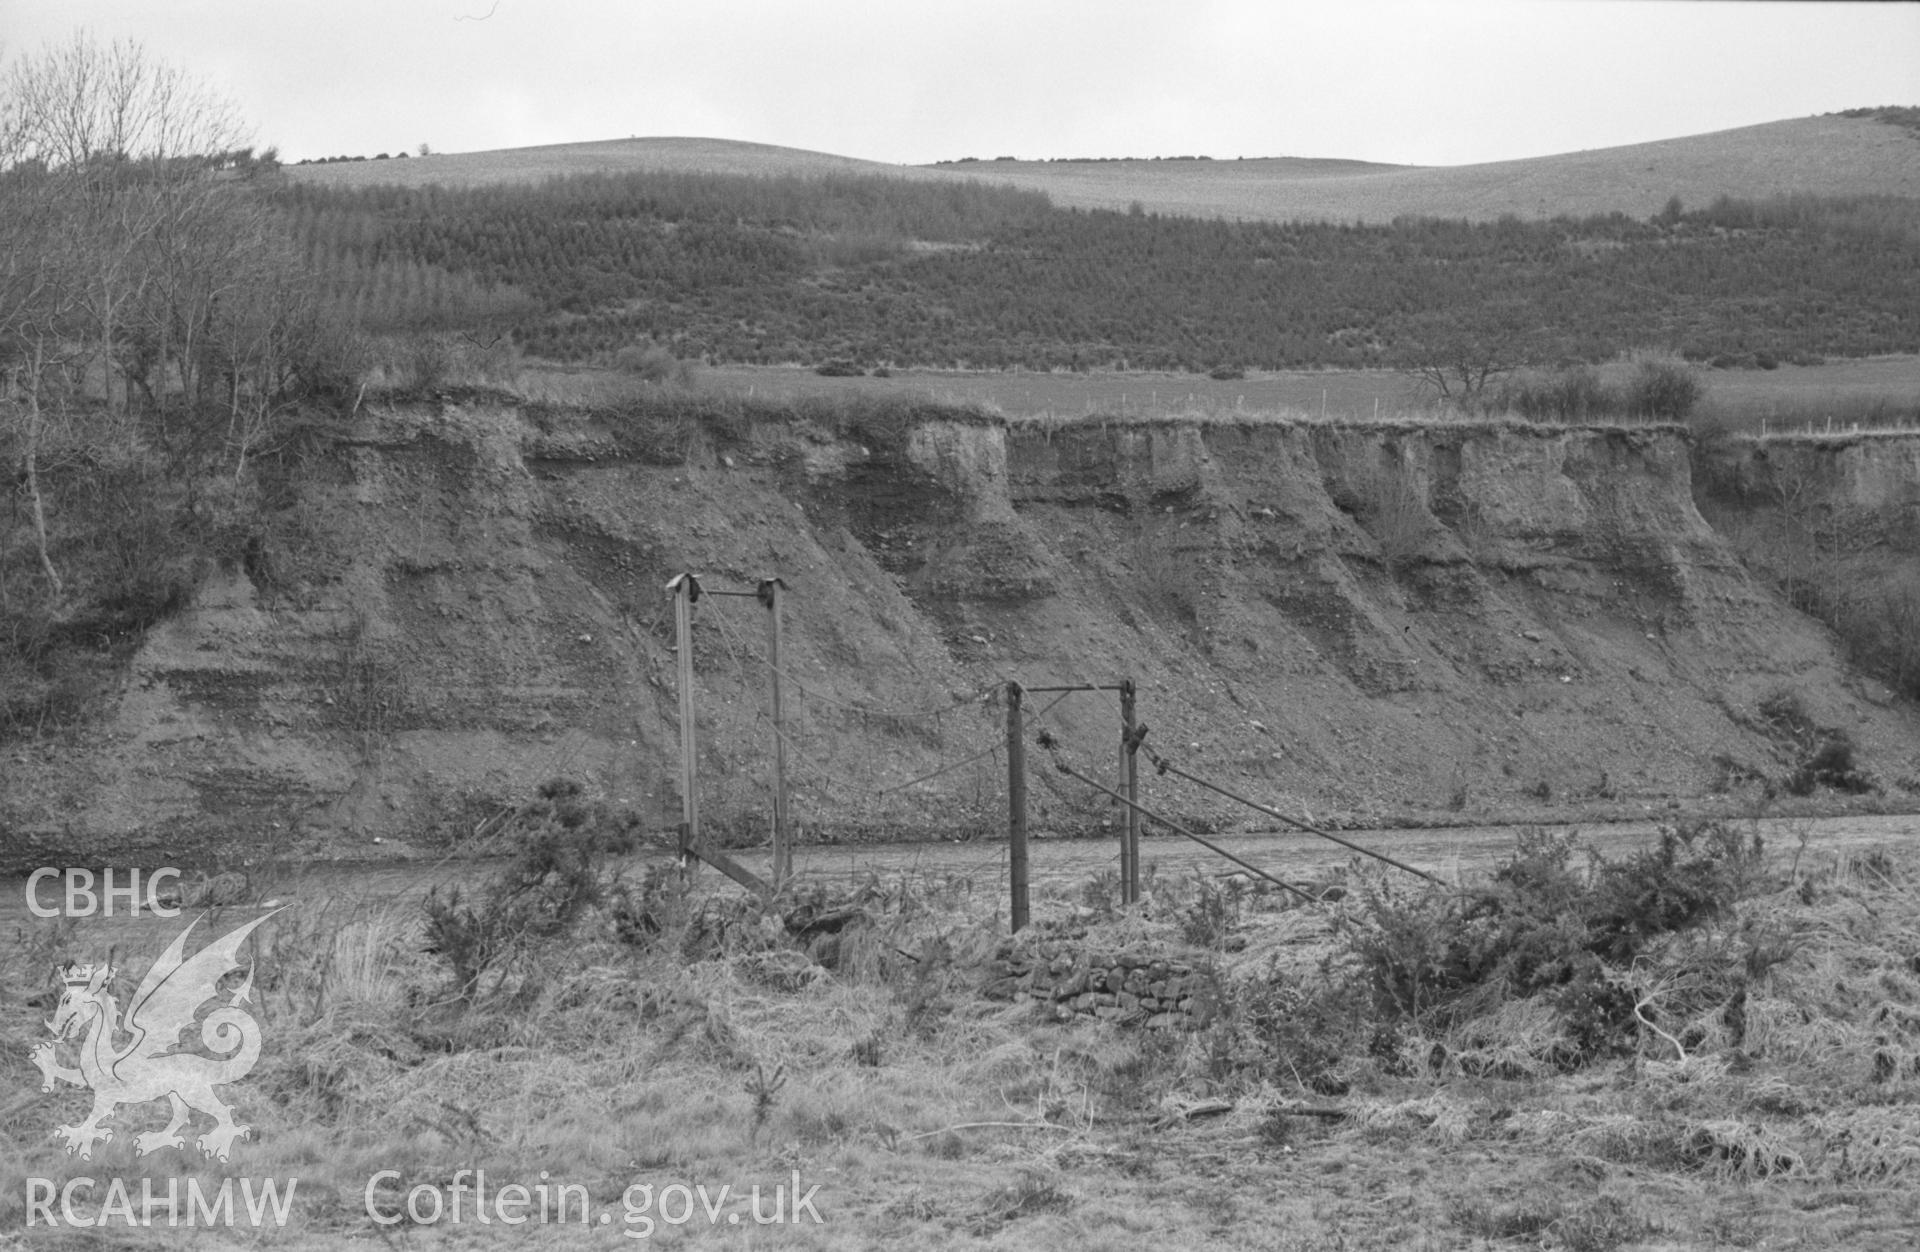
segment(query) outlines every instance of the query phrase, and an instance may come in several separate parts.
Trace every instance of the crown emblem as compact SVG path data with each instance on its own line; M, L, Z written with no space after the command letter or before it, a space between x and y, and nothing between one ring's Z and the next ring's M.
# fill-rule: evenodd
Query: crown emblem
M109 966L90 962L83 964L71 962L62 967L60 972L63 983L70 987L85 987L93 985L96 979L103 983L111 976L113 971Z

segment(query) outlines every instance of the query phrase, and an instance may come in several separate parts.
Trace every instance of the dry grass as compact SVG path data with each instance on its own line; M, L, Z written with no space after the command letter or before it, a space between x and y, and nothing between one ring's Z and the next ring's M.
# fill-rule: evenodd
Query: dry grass
M580 1184L618 1226L629 1184L819 1182L820 1226L752 1228L752 1247L1041 1247L1476 1248L1493 1241L1562 1248L1909 1247L1920 1226L1910 1196L1920 1168L1920 858L1878 852L1821 860L1817 847L1713 930L1671 950L1667 975L1680 979L1737 933L1774 933L1790 954L1753 983L1739 1042L1716 1011L1659 1019L1686 1041L1686 1060L1650 1035L1639 1056L1562 1073L1549 1062L1559 1025L1541 1003L1501 1002L1439 1039L1403 1038L1397 1050L1349 1058L1345 1097L1307 1093L1250 1051L1237 1018L1192 1035L1043 1021L1032 1006L981 999L973 990L995 938L992 901L949 876L875 884L873 926L843 940L832 972L732 905L724 939L683 957L669 943L634 949L593 928L466 1013L445 1001L446 969L422 950L416 914L389 904L289 912L262 947L261 1008L271 1046L252 1076L230 1090L257 1133L225 1168L167 1153L136 1162L120 1137L89 1165L67 1159L44 1136L84 1102L78 1092L41 1097L25 1059L43 1007L0 1021L0 1120L0 1224L19 1225L25 1177L298 1176L294 1223L245 1241L303 1248L374 1233L360 1206L367 1177L383 1168L448 1193L459 1169L485 1168L492 1187L539 1176ZM1337 947L1327 912L1260 891L1240 893L1213 955L1229 986L1313 977ZM1141 910L1117 909L1102 886L1039 894L1035 926L1099 943L1172 948L1216 887L1189 877L1155 881ZM571 1246L576 1228L400 1227L408 1239ZM30 993L30 966L86 934L12 944L0 969L10 1004ZM662 1240L749 1246L702 1216ZM1338 1119L1294 1111L1334 1106Z

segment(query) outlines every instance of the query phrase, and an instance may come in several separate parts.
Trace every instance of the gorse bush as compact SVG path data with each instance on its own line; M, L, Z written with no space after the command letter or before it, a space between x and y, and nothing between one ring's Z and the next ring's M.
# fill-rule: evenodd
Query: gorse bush
M541 785L534 800L521 808L498 834L520 847L514 862L472 897L453 887L443 894L435 887L422 902L427 952L445 957L452 969L454 995L468 1004L479 994L483 977L491 970L503 976L511 963L545 942L565 937L589 911L606 907L619 885L606 865L607 857L634 850L639 836L638 816L587 799L577 781L557 777Z
M1263 1062L1273 1077L1289 1078L1302 1087L1323 1095L1342 1095L1348 1091L1351 1066L1357 1057L1370 1057L1394 1067L1398 1036L1393 1027L1372 1010L1365 988L1356 988L1344 979L1326 977L1301 985L1273 973L1250 983L1241 994L1236 1007L1261 1056L1226 1061Z
M1573 865L1574 839L1529 832L1487 885L1459 891L1408 888L1382 880L1363 880L1338 922L1380 1019L1445 1029L1509 999L1544 995L1560 1015L1573 1051L1562 1061L1579 1061L1627 1046L1637 1035L1632 1000L1616 978L1664 937L1692 929L1730 909L1755 884L1762 845L1718 823L1664 829L1657 844L1616 863L1593 858L1584 872Z

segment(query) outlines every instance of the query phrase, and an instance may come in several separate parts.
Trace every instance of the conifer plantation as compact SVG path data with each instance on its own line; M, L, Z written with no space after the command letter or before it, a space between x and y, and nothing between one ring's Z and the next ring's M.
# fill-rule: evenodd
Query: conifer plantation
M563 361L603 361L624 345L648 338L709 361L1040 369L1393 368L1416 364L1461 334L1508 339L1527 364L1590 363L1642 348L1728 366L1796 362L1905 350L1920 334L1920 204L1891 196L1718 202L1692 210L1675 202L1648 222L1622 216L1480 223L1406 218L1389 225L1240 222L1052 208L1041 195L978 183L958 187L879 177L779 178L661 173L570 177L536 185L339 189L296 183L273 197L329 295L373 333L467 329L507 330L529 355Z

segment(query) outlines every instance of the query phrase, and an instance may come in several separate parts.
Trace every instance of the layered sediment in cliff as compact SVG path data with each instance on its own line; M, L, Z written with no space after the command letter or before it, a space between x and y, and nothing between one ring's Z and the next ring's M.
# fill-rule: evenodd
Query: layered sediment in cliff
M1749 572L1693 504L1686 438L1675 429L1105 422L1013 427L928 411L900 429L831 434L803 420L762 422L720 434L667 419L523 411L500 399L365 412L318 455L254 562L209 580L189 611L153 630L100 723L63 741L17 745L0 805L17 845L66 841L166 855L240 845L298 853L465 832L551 775L571 775L662 828L677 820L675 642L667 579L692 569L713 589L747 589L769 574L787 584L783 671L795 815L816 836L980 832L1002 819L999 686L1136 681L1151 746L1273 802L1344 821L1640 810L1778 774L1791 764L1757 708L1786 691L1820 724L1848 732L1868 773L1895 792L1920 776L1920 724L1912 707L1841 661L1830 633ZM771 759L763 612L754 601L709 598L698 607L703 804L711 822L745 840L764 828ZM1067 696L1043 721L1081 769L1112 771L1118 727L1111 696ZM1113 815L1038 760L1034 824L1064 833L1096 828ZM1848 472L1860 492L1909 492L1916 466L1871 460ZM1148 772L1149 801L1202 818L1240 819Z
M1883 431L1724 439L1697 449L1695 486L1702 513L1745 563L1790 603L1829 625L1844 656L1910 696L1920 694L1920 431Z

